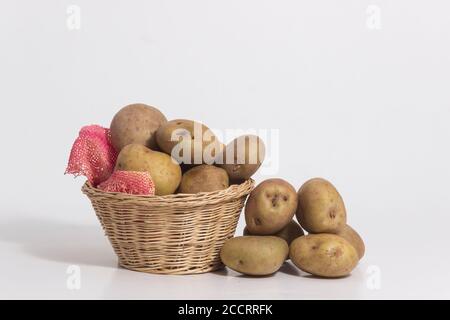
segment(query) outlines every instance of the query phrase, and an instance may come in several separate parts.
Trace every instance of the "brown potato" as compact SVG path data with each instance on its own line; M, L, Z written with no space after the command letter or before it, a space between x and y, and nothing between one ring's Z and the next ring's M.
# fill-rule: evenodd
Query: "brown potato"
M359 259L357 251L348 241L341 237L333 234L312 234L295 239L291 244L290 249L290 256L291 260L299 269L317 276L326 277L341 277L350 274L358 263Z
M193 165L192 165L181 163L180 166L182 170L183 175L184 174L188 171L197 166Z
M259 276L273 274L282 266L289 252L289 248L286 241L278 237L266 236L245 236L232 238L225 242L220 252L220 256L223 263L228 267L243 274Z
M292 220L297 208L297 195L295 189L287 182L281 179L268 179L259 184L251 193L247 201L245 208L245 218L248 230L251 234L258 235L268 235L276 233L282 229Z
M265 146L263 141L258 137L254 135L245 135L237 138L230 142L223 151L223 152L219 154L215 161L215 163L225 169L233 182L238 182L249 179L259 168L264 160L265 156Z
M364 256L365 252L365 246L364 242L360 236L353 228L348 225L347 225L341 229L336 233L337 235L342 237L352 244L355 248L358 253L358 255L360 259Z
M168 122L160 127L156 134L157 142L162 151L169 154L179 162L188 165L193 164L197 165L202 164L212 164L217 155L223 147L211 130L206 126L198 122L182 119L176 119Z
M131 104L121 109L113 118L110 126L111 138L111 142L117 152L120 152L124 146L134 143L143 145L149 148L153 149L157 148L155 134L158 128L163 124L167 122L166 118L159 110L154 107L143 104Z
M315 178L308 181L302 186L298 192L298 198L297 219L302 227L310 233L336 233L346 225L346 210L342 198L334 186L326 180L321 178Z
M193 168L189 170L183 175L181 183L178 192L181 193L193 194L203 192L210 192L225 189L229 187L229 179L226 171L220 168L210 165L201 165Z
M117 170L134 171L145 171L149 172L155 185L155 195L164 195L173 194L179 186L181 179L181 169L174 159L162 152L154 151L139 144L129 144L122 149L118 156L115 169Z
M281 238L285 240L288 244L289 246L292 242L292 241L299 237L304 236L304 232L300 225L295 221L291 220L285 227L276 233L275 233L271 236L276 236ZM248 227L245 227L243 231L243 235L246 236L253 235L249 232Z

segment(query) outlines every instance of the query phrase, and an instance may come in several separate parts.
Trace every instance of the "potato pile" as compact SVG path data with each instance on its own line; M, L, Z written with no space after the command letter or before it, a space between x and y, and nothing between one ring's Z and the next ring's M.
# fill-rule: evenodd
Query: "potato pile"
M252 135L240 136L225 146L206 125L191 120L179 119L168 121L162 112L154 107L143 104L131 104L121 109L113 118L109 129L94 125L83 128L72 149L66 173L86 176L92 185L108 192L126 192L136 194L153 194L161 196L177 193L192 194L222 190L248 179L260 168L265 156L265 145L259 137ZM314 275L324 277L340 277L350 274L364 255L365 249L364 242L356 231L347 224L346 210L342 197L331 183L321 178L315 178L305 182L297 192L291 184L282 179L269 179L259 184L250 194L245 205L245 217L246 225L243 236L230 239L221 248L220 255L222 262L233 270L250 275L259 276L273 274L289 259L301 270ZM149 183L132 185L129 181L143 178Z
M348 225L345 206L342 198L334 186L326 180L321 178L314 178L303 184L298 192L287 182L281 179L269 179L261 183L253 190L248 199L245 208L245 216L246 226L243 236L233 238L227 241L222 248L220 254L223 263L230 268L243 274L259 276L272 274L278 270L288 258L301 270L317 276L331 278L346 276L355 268L365 251L365 245L358 233ZM296 216L299 223L292 219ZM308 232L307 236L303 230Z
M142 104L132 104L121 109L113 118L110 126L111 142L118 155L115 167L116 171L148 172L155 186L155 194L160 196L178 193L193 194L203 192L210 192L228 188L230 184L239 183L249 178L257 171L264 159L265 153L265 147L263 141L256 136L246 135L237 138L227 145L222 144L208 127L195 121L183 119L168 120L157 108Z

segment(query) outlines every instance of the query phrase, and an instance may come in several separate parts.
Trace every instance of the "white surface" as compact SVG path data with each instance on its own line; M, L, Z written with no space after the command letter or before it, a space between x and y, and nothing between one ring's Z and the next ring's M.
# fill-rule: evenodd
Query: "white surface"
M450 4L446 1L309 1L301 4L297 1L141 1L114 3L103 1L10 1L2 1L0 13L0 75L2 122L0 133L2 140L0 194L0 298L232 298L236 299L381 298L450 298L449 178L450 98L448 91L450 64ZM114 254L102 232L88 201L80 192L82 182L63 175L70 147L80 126L91 123L108 125L113 114L123 105L139 101L156 105L170 118L193 118L201 120L213 128L280 128L280 167L277 175L289 181L297 188L309 177L324 176L336 185L345 199L350 223L366 240L367 254L352 276L336 280L314 279L288 266L270 278L242 278L233 272L188 276L161 276L142 274L117 268ZM69 31L66 24L68 4L77 4L81 9L81 29ZM381 10L381 30L369 30L366 26L368 4L377 5ZM71 264L81 267L81 290L68 290L66 270ZM380 289L373 290L368 286L370 265L380 269ZM258 182L268 177L258 175Z
M88 206L80 214L88 223L81 224L75 221L65 220L56 217L51 219L28 217L17 217L1 223L0 251L2 255L0 298L6 298L111 299L338 299L449 298L449 263L444 244L438 243L449 239L442 237L432 237L428 234L413 236L413 231L404 232L403 237L412 237L408 240L401 240L388 229L383 233L372 231L370 220L364 230L368 252L366 256L351 276L340 279L322 279L314 278L298 270L288 262L274 276L259 278L244 277L230 270L225 270L207 274L183 276L151 275L118 268L114 254ZM66 283L70 277L66 272L70 265L79 265L81 273L80 290L70 290ZM371 264L380 268L379 288L372 286L370 268ZM397 219L394 224L401 225Z

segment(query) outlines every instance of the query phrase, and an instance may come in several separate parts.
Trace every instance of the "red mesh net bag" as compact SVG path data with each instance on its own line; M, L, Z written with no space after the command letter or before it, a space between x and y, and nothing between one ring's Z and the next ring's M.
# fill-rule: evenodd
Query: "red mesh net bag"
M155 186L153 180L148 172L126 171L115 171L109 178L109 179L103 182L98 185L98 189L108 192L119 192L138 195L155 195Z
M88 125L90 126L85 126L80 130L78 138L75 141L72 147L68 165L65 173L77 176L84 175L92 185L95 186L109 178L113 171L117 157L117 153L114 149L110 141L110 130L97 125Z

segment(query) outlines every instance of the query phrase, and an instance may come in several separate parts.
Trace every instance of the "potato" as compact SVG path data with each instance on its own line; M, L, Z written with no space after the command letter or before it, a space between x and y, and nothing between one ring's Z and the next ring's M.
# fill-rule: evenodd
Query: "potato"
M229 187L229 179L227 174L225 170L211 165L201 165L193 168L187 171L182 177L181 183L178 192L181 193L193 194L201 192L210 192L225 189Z
M295 221L291 220L284 228L274 235L283 238L289 245L296 239L302 236L304 236L304 232L300 225Z
M298 200L297 219L302 227L310 233L336 233L346 225L346 211L344 203L340 195L334 186L326 180L321 178L315 178L308 181L302 186L298 192Z
M195 167L195 165L193 165L181 163L180 166L182 170L183 175L184 174L188 171Z
M134 143L143 145L149 148L153 149L157 148L155 133L161 125L167 122L166 118L159 110L154 107L143 104L131 104L121 109L113 118L110 126L111 138L112 145L113 145L117 152L120 152L124 146Z
M220 252L220 256L223 263L228 267L243 274L259 276L272 274L280 268L284 262L288 254L289 248L285 240L278 237L268 236L243 236L230 239L224 244Z
M326 277L341 277L350 274L358 263L359 259L357 251L348 241L341 237L333 234L312 234L295 239L291 244L290 249L290 259L298 268L306 272L317 276Z
M337 235L342 237L352 244L355 248L358 254L360 260L364 255L365 253L365 246L364 242L360 236L353 228L348 225L347 225L341 229L336 233Z
M265 156L265 146L263 141L258 137L254 135L243 135L230 142L225 148L222 153L219 154L215 161L216 164L226 170L231 180L235 182L238 182L249 179L259 168L264 160Z
M140 144L129 144L122 149L118 156L115 169L117 170L134 171L145 171L149 172L155 184L155 195L165 195L174 193L180 184L181 178L181 169L174 159L164 153L152 150Z
M249 232L254 235L268 235L276 233L285 227L292 219L297 209L297 194L294 188L287 182L281 179L268 179L259 184L251 193L247 201L245 208L245 219Z
M288 244L289 246L292 242L292 241L299 237L304 236L304 232L303 230L297 222L293 220L291 220L285 227L276 233L275 233L271 236L276 236L281 238L285 240ZM248 227L245 227L243 231L243 235L245 236L254 235L249 232Z
M217 155L223 147L211 130L206 126L200 123L191 120L177 119L168 122L160 127L156 133L156 139L161 150L175 158L179 163L188 164L212 164Z

